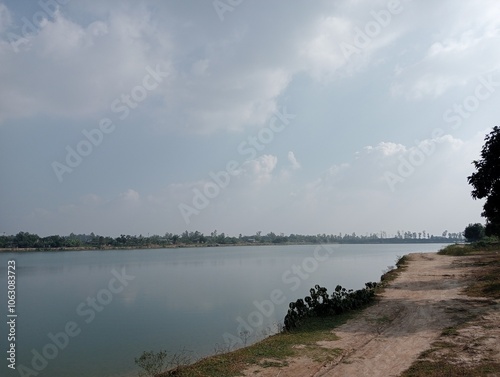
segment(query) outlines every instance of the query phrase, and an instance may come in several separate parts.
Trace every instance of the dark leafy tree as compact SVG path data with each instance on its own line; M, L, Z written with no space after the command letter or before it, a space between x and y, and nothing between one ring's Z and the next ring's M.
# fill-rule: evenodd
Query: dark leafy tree
M485 143L481 152L481 160L473 161L476 171L468 179L469 184L474 187L471 194L474 199L481 199L486 198L483 208L482 216L486 218L486 235L500 235L500 128L496 125L491 132L485 138Z
M485 235L485 230L483 225L479 223L474 223L476 224L469 224L465 229L463 234L467 241L468 242L475 242L481 240Z
M20 232L14 237L14 241L13 244L18 247L21 248L29 248L36 247L38 242L40 241L40 237L39 236L35 234L31 234L27 232Z

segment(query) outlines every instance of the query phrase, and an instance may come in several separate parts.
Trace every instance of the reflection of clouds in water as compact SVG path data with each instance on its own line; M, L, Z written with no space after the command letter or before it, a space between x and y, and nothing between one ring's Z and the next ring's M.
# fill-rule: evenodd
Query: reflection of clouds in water
M165 310L170 311L186 312L195 313L209 313L220 307L220 303L216 303L213 299L213 297L207 298L208 297L203 298L201 297L189 297L185 299L177 297L170 300L166 300L164 304Z
M331 293L337 283L349 288L360 288L368 280L378 280L383 269L394 264L396 256L415 251L435 251L440 247L436 245L344 245L337 247L329 259L321 263L300 285L299 289L291 291L292 285L282 281L282 274L294 265L302 266L305 259L314 256L315 245L298 246L202 248L175 250L121 250L101 252L38 254L33 259L28 255L16 255L17 263L27 271L38 271L32 275L25 273L22 281L24 330L30 333L31 340L45 345L47 333L59 331L69 319L77 321L84 331L64 353L78 366L90 360L100 366L125 357L133 361L144 349L166 349L177 350L184 345L204 356L213 351L214 344L223 342L222 335L226 332L237 335L239 318L248 322L250 314L259 310L255 303L270 299L271 291L280 289L286 299L283 305L276 305L271 316L265 316L261 327L255 330L250 341L260 338L264 330L283 320L288 303L304 297L315 284L324 285ZM96 319L88 325L75 312L75 308L89 297L96 297L100 290L108 289L114 270L121 274L124 267L128 276L134 276L101 312L96 312ZM133 349L124 339L134 338ZM0 263L7 260L8 256L0 255Z

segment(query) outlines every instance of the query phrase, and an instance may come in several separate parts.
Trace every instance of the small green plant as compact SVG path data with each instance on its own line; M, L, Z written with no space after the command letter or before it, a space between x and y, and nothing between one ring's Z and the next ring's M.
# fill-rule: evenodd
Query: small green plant
M139 373L139 376L144 377L154 377L161 373L166 367L166 363L167 351L161 350L158 352L151 351L147 352L145 351L139 358L135 358L135 363L145 371Z
M454 336L458 335L458 332L456 327L448 327L444 329L443 330L441 334L443 336Z

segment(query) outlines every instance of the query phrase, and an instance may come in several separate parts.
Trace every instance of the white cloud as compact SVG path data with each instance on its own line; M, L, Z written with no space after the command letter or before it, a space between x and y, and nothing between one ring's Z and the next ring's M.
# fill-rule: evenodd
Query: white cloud
M123 94L130 94L131 90L141 83L146 73L146 67L162 63L164 69L171 69L169 58L170 50L161 48L157 41L153 50L148 43L152 38L158 38L152 35L151 16L147 11L133 15L111 13L107 19L94 21L87 26L82 26L58 11L54 15L54 19L47 19L41 24L37 34L27 36L27 43L20 43L18 54L4 39L0 56L0 78L2 82L0 89L0 111L3 119L32 117L37 115L60 116L72 119L109 115L111 102ZM11 31L20 34L21 30Z
M347 64L346 58L342 52L340 45L347 37L352 30L352 26L349 20L339 17L332 16L325 17L318 22L316 34L312 36L310 40L304 41L301 50L301 54L307 63L305 67L312 77L319 81L330 78L335 74L337 70Z
M221 166L222 159L235 157L238 134L253 135L269 124L271 113L284 106L297 116L290 128L262 151L267 154L239 166L229 183L189 225L193 231L253 232L260 228L298 232L374 231L373 227L419 227L423 224L454 226L470 216L471 223L481 211L478 203L470 200L466 180L481 143L466 136L495 120L494 101L482 102L479 111L465 115L470 125L455 130L457 134L411 142L441 125L443 112L469 96L479 74L498 72L500 53L498 45L500 11L496 1L460 2L402 2L404 9L358 52L346 58L340 47L342 42L354 44L357 33L373 21L373 12L387 8L388 1L293 2L263 7L251 2L235 11L221 24L210 3L180 2L102 2L71 2L43 23L16 55L7 41L6 32L13 31L23 15L23 1L10 10L0 4L0 124L2 128L1 162L5 184L1 186L6 230L47 229L51 233L93 231L102 233L181 232L186 228L177 205L192 202L194 189L203 190L211 180L208 170ZM146 67L160 64L170 74L114 135L106 140L59 186L49 163L64 158L66 145L76 146L82 137L81 129L110 114L110 103L142 83ZM386 180L386 171L401 176L392 192ZM30 195L27 186L28 177L40 183L41 190ZM395 97L424 100L417 104L386 97L391 88ZM400 166L410 159L415 166L408 168L402 177ZM32 211L25 223L18 219ZM349 159L345 155L357 150Z
M4 4L0 3L0 33L3 33L10 25L12 21L10 13L8 9Z
M368 8L361 2L356 4L350 3L340 3L338 11L336 15L321 17L314 26L315 32L308 40L304 40L300 46L301 57L304 61L303 69L316 80L321 82L328 81L364 70L371 64L378 64L380 59L376 54L390 46L405 33L405 28L401 26L400 14L404 14L405 8L402 4L397 14L392 14L382 22L372 15L382 12L389 13L386 9L387 4L383 2L374 3ZM376 25L376 33L366 33L368 26Z
M245 182L247 182L253 186L261 187L265 185L271 181L273 177L273 173L276 167L278 160L276 156L270 155L263 155L255 159L245 162L242 166L243 175L249 180Z
M301 168L301 165L297 160L295 156L293 151L289 151L287 156L290 163L293 170L296 170Z
M208 67L203 71L204 75L196 80L186 78L176 82L176 86L179 90L177 98L172 99L173 103L178 104L181 112L179 116L184 127L196 133L210 133L220 130L227 130L236 131L248 126L263 125L277 108L277 98L288 85L291 78L285 70L261 69L254 69L250 71L224 72L220 68L212 70ZM170 107L176 107L172 103Z
M396 96L403 96L409 99L418 100L429 98L438 98L453 89L463 87L476 79L479 75L496 70L500 67L500 48L498 42L500 35L500 10L496 2L484 0L472 3L464 2L459 4L455 2L452 7L447 7L437 11L433 17L440 17L439 27L430 37L426 51L422 58L409 64L405 68L399 67L397 78L392 86L392 93ZM446 14L440 12L445 10Z
M383 156L391 156L398 153L406 151L406 147L404 145L391 142L380 142L380 143L375 146L376 147L371 146L367 146L362 149L367 153L370 153L374 151L379 152L381 152Z
M189 132L207 134L222 130L239 131L249 126L260 126L266 123L277 107L280 98L298 74L305 73L317 81L330 80L368 65L376 52L391 44L399 34L398 27L392 24L379 35L356 57L346 59L339 46L342 41L353 41L356 26L363 27L369 16L365 6L344 3L338 7L314 5L300 11L305 21L298 25L294 18L281 20L280 32L276 32L274 12L280 12L280 7L268 9L268 18L257 25L237 25L221 37L205 18L200 18L200 24L189 22L171 25L163 19L176 16L166 4L153 11L144 4L136 5L126 2L109 11L105 5L74 5L79 12L91 16L92 22L86 24L79 19L65 15L67 8L57 11L53 18L46 20L36 35L29 36L29 43L20 45L22 52L15 54L4 41L3 52L0 56L0 78L3 84L0 90L0 120L22 118L44 115L77 119L107 115L111 102L140 83L146 66L160 63L172 74L153 95L162 97L161 106L148 110L147 114L155 125L169 130L181 128ZM266 49L266 53L257 53L257 48ZM199 15L195 12L191 15L196 19Z
M122 193L119 195L120 199L124 202L137 202L140 198L140 196L138 192L132 189L128 189L126 192Z
M425 140L414 146L389 143L380 143L383 147L364 148L352 162L335 165L323 176L306 184L291 197L287 198L286 208L290 208L290 213L300 214L299 218L308 218L311 224L310 229L318 229L350 232L357 230L373 231L373 225L382 219L384 229L393 232L403 226L415 229L424 228L437 232L441 223L460 231L467 224L463 223L464 213L469 216L470 221L481 221L479 217L481 203L473 201L470 197L470 188L466 183L466 178L470 173L470 163L479 153L483 132L468 143L448 135L432 140ZM391 191L384 174L389 171L395 174L401 174L398 170L403 160L414 160L410 157L421 145L434 144L434 151L417 165L412 166L414 170L395 186L395 192ZM399 146L391 149L391 153L387 154L386 145ZM461 215L454 219L449 215L458 211ZM322 227L321 223L329 225Z

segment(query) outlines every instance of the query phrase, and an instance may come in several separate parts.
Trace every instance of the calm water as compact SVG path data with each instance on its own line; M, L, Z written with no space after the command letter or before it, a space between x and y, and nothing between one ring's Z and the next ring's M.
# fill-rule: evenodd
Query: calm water
M314 284L324 285L331 291L338 284L348 288L362 288L367 281L378 281L382 272L395 263L396 257L412 252L438 251L443 245L359 245L240 247L64 252L14 254L0 253L0 278L5 283L7 260L15 260L17 268L17 371L10 370L4 357L0 369L2 376L23 376L19 369L22 365L37 372L37 376L64 377L112 377L138 376L134 360L144 351L165 349L173 353L184 348L191 351L194 359L213 353L215 348L234 342L241 331L249 331L248 343L256 341L274 329L284 316L289 302L305 296ZM6 287L3 282L0 296L5 320L7 312ZM6 349L7 326L4 319L2 328L2 352Z

